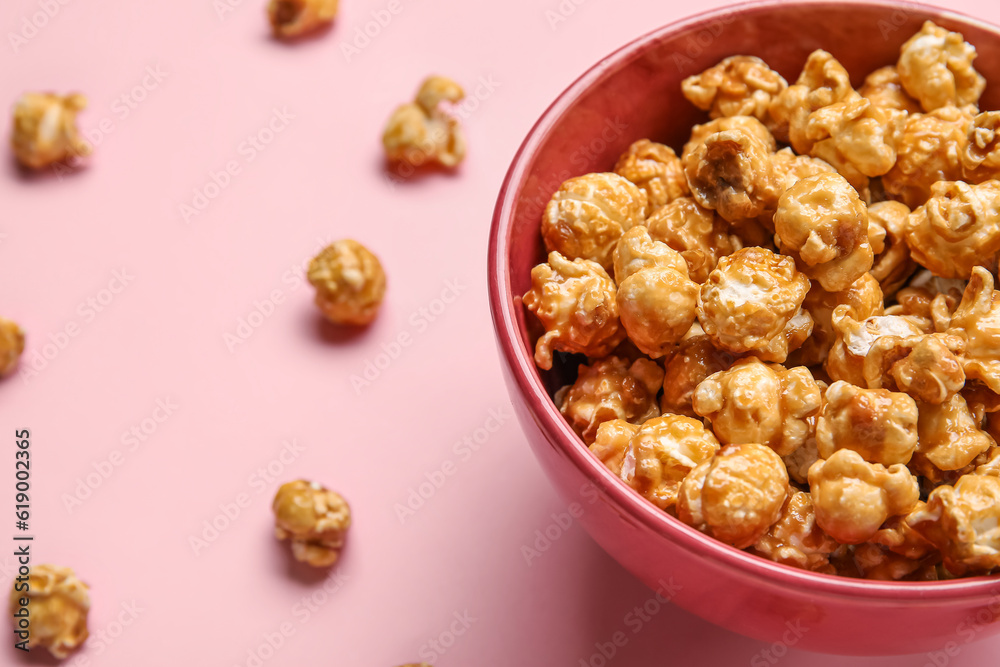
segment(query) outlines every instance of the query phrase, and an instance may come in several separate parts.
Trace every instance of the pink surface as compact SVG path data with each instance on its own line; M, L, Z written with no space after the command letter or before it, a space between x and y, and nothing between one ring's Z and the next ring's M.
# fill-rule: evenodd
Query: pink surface
M66 178L22 178L7 161L0 171L0 314L18 320L29 334L27 364L44 351L51 357L35 376L0 382L0 423L8 456L0 493L12 505L13 430L32 428L34 561L71 565L93 587L92 638L82 656L92 665L173 665L186 658L199 665L394 665L426 658L437 666L598 665L619 631L626 640L607 664L992 665L1000 640L961 645L949 654L866 660L819 656L762 644L716 628L672 606L650 603L648 617L633 610L656 598L585 535L543 477L512 415L496 355L486 298L486 238L494 201L509 160L537 116L570 81L616 46L694 9L679 2L506 2L345 0L337 26L320 38L291 46L270 41L258 0L155 3L45 1L59 11L15 52L7 35L40 10L38 0L7 0L0 12L0 91L7 107L25 89L81 90L91 98L81 124L104 135L88 168ZM432 70L454 77L484 99L466 106L470 153L459 174L394 184L381 167L379 137L385 117ZM271 536L269 464L279 480L311 476L341 491L351 501L356 522L343 560L327 582L294 566ZM359 238L381 256L389 275L389 295L379 322L364 334L344 338L320 326L299 268L325 241L344 236ZM233 161L239 169L203 212L185 222L180 209ZM239 499L239 516L197 555L189 539ZM119 464L80 505L67 509L66 498L116 451ZM344 51L367 21L390 6L398 13L349 59ZM409 344L357 391L350 381L402 336ZM422 506L401 520L399 509L428 478L439 482ZM951 7L1000 24L1000 7L960 0ZM260 325L231 352L226 341L247 318ZM274 121L273 140L259 151L246 141ZM0 555L0 585L8 588L14 559ZM0 663L19 664L9 644L0 649ZM10 545L11 526L0 526L0 540ZM145 441L122 437L135 426ZM285 440L298 443L281 458Z

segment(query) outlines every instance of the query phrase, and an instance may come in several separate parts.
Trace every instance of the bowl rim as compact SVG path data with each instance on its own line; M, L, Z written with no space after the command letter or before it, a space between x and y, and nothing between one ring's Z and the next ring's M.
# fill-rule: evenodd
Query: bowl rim
M723 17L790 8L859 5L894 11L905 9L926 14L931 18L972 25L995 34L1000 40L1000 27L952 10L914 2L895 2L888 0L757 0L716 8L671 22L636 38L599 60L562 91L533 125L512 160L501 187L493 215L489 238L487 276L491 315L499 349L534 420L549 442L596 486L631 517L664 538L739 575L787 587L804 587L812 593L861 599L898 602L902 598L926 601L939 601L987 597L1000 599L1000 576L982 576L931 582L905 582L865 580L817 573L774 562L729 546L692 528L653 505L631 489L592 455L562 416L544 388L531 355L521 348L515 309L522 307L511 291L508 257L512 216L523 179L537 149L570 105L576 102L604 74L642 55L646 47L680 30L690 29Z

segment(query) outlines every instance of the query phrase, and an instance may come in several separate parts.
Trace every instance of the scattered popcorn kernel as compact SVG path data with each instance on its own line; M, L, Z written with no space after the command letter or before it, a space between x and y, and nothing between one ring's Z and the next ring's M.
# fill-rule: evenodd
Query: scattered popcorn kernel
M13 322L0 317L0 377L8 374L14 370L24 349L25 337L19 326Z
M593 443L600 425L604 422L617 419L639 424L659 414L656 397L663 378L663 371L657 363L643 357L631 363L619 356L609 356L587 365L581 363L576 381L559 397L558 406L569 423L587 444Z
M801 345L812 329L812 318L800 307L810 287L809 279L797 270L793 259L777 255L763 248L752 247L742 249L722 259L701 288L698 299L698 320L716 347L737 354L750 352L766 361L784 362L789 351Z
M904 111L908 113L920 113L922 109L919 102L911 97L902 86L898 69L894 66L887 66L874 71L866 77L864 84L858 91L860 95L869 100L874 104L883 108Z
M823 532L816 523L812 499L809 493L797 490L792 490L785 502L778 520L753 546L755 552L773 561L802 569L827 573L833 573L828 557L839 546L837 542Z
M275 515L275 535L280 540L290 539L295 559L317 567L326 567L335 563L345 542L346 534L351 525L351 512L347 502L338 494L323 487L319 483L298 480L281 485L271 505Z
M647 200L644 212L646 218L671 201L690 194L681 160L671 147L643 139L632 144L615 165L614 172L630 181L645 192Z
M660 410L665 414L671 413L692 417L697 417L692 405L694 394L698 385L712 374L728 369L736 359L732 354L715 348L708 336L701 334L682 341L673 354L666 359Z
M887 468L880 464L866 462L861 455L850 449L839 449L826 460L819 460L810 468L808 477L818 525L829 535L842 544L859 544L870 540L889 517L909 513L920 499L917 481L902 463Z
M965 339L964 370L967 379L982 382L993 394L1000 394L1000 295L994 289L994 282L992 274L982 267L975 267L961 302L950 321L953 328L949 332Z
M712 375L699 384L693 396L693 408L696 413L710 421L713 431L723 444L759 443L771 447L780 456L787 456L803 445L815 431L815 418L819 413L822 402L822 392L807 368L800 367L787 370L778 364L765 364L753 356L738 361L727 370Z
M677 415L667 415L644 422L631 440L623 469L622 478L646 498L664 510L674 507L682 481L694 467L711 459L719 449L719 442L700 420Z
M414 102L399 106L392 114L383 133L383 145L389 162L406 164L415 168L434 163L447 168L454 168L464 159L466 151L465 138L458 121L442 107L443 103L455 104L464 98L464 90L455 82L442 76L430 76L422 83Z
M558 252L550 252L548 262L536 266L532 271L532 287L523 298L524 306L536 315L547 332L536 343L535 361L540 368L547 370L551 368L553 350L584 354L593 358L606 357L625 337L625 330L620 327L615 284L599 263L584 259L569 260Z
M907 337L924 333L916 318L894 315L872 316L860 321L855 319L849 306L843 305L835 307L831 321L836 335L836 339L824 364L824 368L832 380L840 380L859 386L866 386L864 375L864 362L875 341L884 336Z
M336 17L339 0L271 0L268 9L270 22L275 35L284 38L295 37L310 32L327 25Z
M781 516L782 507L789 491L787 471L780 458L771 448L758 444L740 444L723 447L711 460L699 464L682 482L677 500L677 515L681 521L732 546L742 549L755 544Z
M875 341L866 357L863 373L868 387L876 388L885 387L890 390L902 392L923 403L938 404L944 403L962 389L965 383L965 376L960 357L965 347L965 341L960 337L947 334L925 334L927 335L905 337L885 336Z
M909 39L902 47L897 65L901 82L907 93L919 101L924 110L929 112L941 107L977 104L985 86L985 80L974 68L972 64L977 55L974 47L966 42L960 33L950 32L928 20L919 32Z
M912 259L906 238L909 221L910 209L903 203L891 200L876 203L868 206L869 226L869 241L874 233L881 236L881 243L878 249L873 248L874 258L871 274L878 282L885 297L890 298L904 285L917 268L916 262Z
M943 485L933 490L928 497L926 509L911 515L907 520L908 525L940 550L946 567L953 575L976 574L986 574L1000 565L1000 477L974 475L963 475L953 486Z
M918 408L914 400L908 395L883 389L865 389L837 380L825 392L825 399L816 428L816 440L819 457L829 459L837 450L846 449L859 453L865 461L887 466L908 463L917 445Z
M386 277L378 258L360 243L352 240L341 240L328 246L310 261L306 277L316 290L315 303L329 320L338 324L364 326L374 320L384 296L386 285Z
M926 477L937 478L936 471L956 471L972 464L977 457L995 446L995 441L986 433L979 428L979 423L973 416L964 397L960 394L954 394L947 402L940 404L920 403L919 430L919 445L910 469Z
M982 112L974 118L968 132L967 143L961 157L965 173L965 181L977 183L993 179L1000 179L1000 111Z
M14 107L13 129L11 141L14 154L20 164L27 168L40 169L74 158L87 157L92 151L92 147L80 137L76 124L77 114L88 105L86 98L80 94L72 94L65 96L49 93L24 93Z
M545 210L542 221L542 235L548 252L558 251L570 259L581 258L596 261L608 271L612 270L612 254L621 235L635 226L644 224L647 201L645 192L623 177L613 173L594 173L566 180L552 197Z
M833 311L837 306L846 305L852 317L857 320L864 320L869 317L882 315L884 308L883 294L879 284L871 274L865 273L844 291L828 292L818 284L813 284L804 301L802 306L810 315L814 323L813 331L800 348L790 354L789 363L796 365L813 366L820 364L826 359L837 337L832 322Z
M650 237L666 244L680 253L687 263L689 276L694 282L702 284L716 267L721 257L731 254L742 247L740 239L731 233L727 222L714 211L702 207L692 197L686 196L675 199L656 211L647 219L646 224Z
M717 65L697 75L689 77L681 83L682 93L690 102L703 111L708 111L711 118L738 116L752 116L763 122L769 121L768 110L773 98L787 87L787 82L776 72L770 69L764 61L754 56L735 56L724 59Z
M775 230L782 252L794 258L798 269L810 278L817 280L826 291L835 292L847 289L873 266L873 254L868 238L868 216L867 209L854 188L839 174L822 174L801 180L781 196L774 218Z
M628 447L632 438L638 431L640 426L621 419L614 419L602 422L597 428L594 442L589 445L590 451L614 474L621 477Z
M31 567L27 579L28 591L12 590L10 598L10 615L16 614L22 608L28 609L29 650L45 648L56 658L63 659L83 644L88 637L87 619L91 604L88 586L75 576L73 569L44 564Z

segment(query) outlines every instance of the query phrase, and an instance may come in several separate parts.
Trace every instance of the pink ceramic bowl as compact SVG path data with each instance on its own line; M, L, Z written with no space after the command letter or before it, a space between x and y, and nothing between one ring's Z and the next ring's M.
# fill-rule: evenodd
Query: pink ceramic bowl
M1000 33L996 28L949 12L905 2L757 2L698 16L649 33L604 59L572 84L548 109L528 135L510 167L495 210L489 248L489 287L492 312L507 382L522 427L550 479L596 541L633 574L691 612L740 634L814 651L867 655L933 652L937 665L964 644L1000 632L1000 578L975 578L929 583L881 583L820 575L772 563L717 542L674 519L637 495L591 455L555 407L549 395L566 379L569 368L540 373L531 359L539 325L524 313L520 297L530 288L530 269L545 258L539 231L542 209L563 180L588 172L609 170L631 141L647 137L681 148L693 124L705 118L681 96L680 81L734 54L756 54L793 82L810 52L820 47L832 52L850 71L857 87L869 71L896 62L899 46L928 19L962 33L980 51L976 66L991 83L982 100L982 109L1000 109Z

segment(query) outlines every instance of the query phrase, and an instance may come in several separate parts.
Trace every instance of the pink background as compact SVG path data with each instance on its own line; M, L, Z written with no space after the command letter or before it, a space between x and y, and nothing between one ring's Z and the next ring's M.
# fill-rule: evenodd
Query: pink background
M721 630L675 607L650 603L644 620L631 612L654 595L604 554L565 513L521 437L500 374L486 299L485 252L491 210L507 165L536 117L571 80L618 45L694 10L690 3L643 0L513 0L503 3L433 0L345 0L333 30L292 46L270 40L260 0L184 0L156 3L95 0L5 0L0 11L0 98L7 109L23 90L80 90L91 100L80 122L99 144L87 167L67 177L23 177L8 159L0 171L0 315L17 320L30 336L24 367L38 372L0 381L0 421L7 469L0 471L2 502L12 504L13 431L32 429L34 561L70 565L92 586L91 641L68 665L175 665L189 656L197 665L395 665L427 658L437 666L602 665L599 649L623 631L628 640L607 665L844 665L994 665L1000 639L961 646L958 655L845 660L772 647ZM385 118L432 71L454 77L475 99L462 108L471 151L459 172L397 183L382 167L380 137ZM355 237L377 252L389 273L389 293L378 323L362 334L346 336L321 325L300 268L326 241ZM324 482L349 498L356 519L342 560L330 580L294 564L273 536L269 502L278 483L301 476ZM49 4L54 16L15 48L7 35ZM1000 24L1000 7L984 1L955 0L953 8ZM387 23L354 53L344 53L374 11ZM14 559L0 554L0 587L10 587ZM185 221L181 208L208 191L203 211ZM411 514L399 515L421 484L426 498ZM0 664L21 664L6 638ZM13 518L0 528L2 544L11 544ZM351 386L370 360L369 385ZM556 539L536 545L540 530ZM122 437L134 427L145 440ZM195 553L191 537L207 539ZM204 534L212 520L223 530Z

